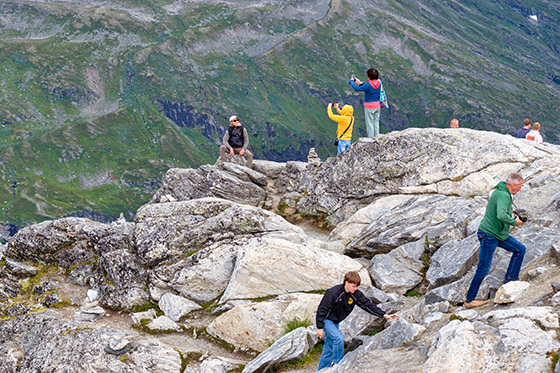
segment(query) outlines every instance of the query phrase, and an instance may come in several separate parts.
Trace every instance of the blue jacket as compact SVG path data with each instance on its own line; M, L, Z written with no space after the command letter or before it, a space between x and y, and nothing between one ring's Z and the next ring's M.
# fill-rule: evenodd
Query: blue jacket
M355 91L361 91L365 92L364 103L364 107L374 109L380 107L379 104L381 92L381 81L379 79L371 81L365 82L358 86L353 80L348 81ZM370 107L369 103L377 103L377 105L373 104L377 107ZM375 85L378 88L374 88Z

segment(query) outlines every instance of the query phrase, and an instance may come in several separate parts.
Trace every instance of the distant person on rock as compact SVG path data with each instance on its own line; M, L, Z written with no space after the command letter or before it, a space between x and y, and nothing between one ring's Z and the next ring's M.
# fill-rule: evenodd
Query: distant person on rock
M397 314L386 314L383 310L378 307L357 288L361 283L361 279L358 273L353 270L345 274L343 284L336 285L326 291L318 307L316 316L317 336L321 339L325 339L324 345L319 364L318 370L328 367L341 361L344 353L344 338L339 329L339 323L345 319L352 311L355 305L357 305L364 310L369 313L379 317L383 317L388 320L398 318Z
M340 115L336 115L332 113L333 104L329 103L327 108L327 112L330 119L338 123L337 132L337 138L338 142L337 149L339 154L343 151L347 150L350 146L351 142L354 118L353 115L354 108L350 105L344 105L340 111L338 103L334 103L334 107Z
M525 138L528 140L532 140L533 141L542 143L543 142L543 138L539 131L541 127L539 122L535 122L532 127L532 131L528 132Z
M512 255L505 275L504 284L510 281L517 281L520 269L525 255L526 247L509 234L510 227L523 225L523 223L518 216L512 218L512 196L519 192L523 184L523 179L519 174L513 173L507 177L506 182L500 182L495 190L490 197L487 206L485 214L481 222L477 233L480 243L479 262L466 296L465 307L470 308L478 307L487 303L487 301L475 300L476 295L483 280L488 273L490 269L494 252L498 246L512 253Z
M247 159L247 167L252 168L253 159L253 155L247 148L249 143L249 139L247 131L240 123L238 116L235 115L230 117L230 127L225 132L223 138L223 145L220 146L220 158L222 162L226 163L226 154L229 153L232 157L236 154L243 156Z
M459 128L459 123L458 119L454 118L450 121L450 128Z
M363 83L353 75L349 83L355 91L361 91L365 92L364 103L364 107L367 135L371 138L378 135L380 132L379 128L380 110L383 107L387 105L387 101L381 80L379 80L379 73L377 69L371 68L367 70L368 81L367 83Z
M523 123L523 127L518 130L515 134L514 137L521 138L526 138L527 132L528 134L531 130L532 121L529 119L525 119Z

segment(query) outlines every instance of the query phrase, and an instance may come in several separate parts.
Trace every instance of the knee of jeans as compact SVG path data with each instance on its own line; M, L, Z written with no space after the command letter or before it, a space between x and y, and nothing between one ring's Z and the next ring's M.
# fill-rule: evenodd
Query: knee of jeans
M342 344L344 344L344 337L341 335L335 335L337 336L333 336L333 344L336 346Z
M521 255L524 255L526 251L526 247L525 245L521 245L520 249L519 251Z
M476 274L482 275L485 276L488 274L491 266L491 264L481 264L483 265L479 265L477 268Z

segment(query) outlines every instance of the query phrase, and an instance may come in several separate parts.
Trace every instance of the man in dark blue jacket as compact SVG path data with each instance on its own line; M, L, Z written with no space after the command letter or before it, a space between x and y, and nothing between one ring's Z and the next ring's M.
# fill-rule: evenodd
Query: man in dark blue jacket
M339 323L345 319L352 311L355 305L357 305L364 310L369 313L379 317L383 317L388 320L398 318L397 314L386 314L383 310L378 307L358 289L361 279L358 273L353 270L345 274L343 284L337 285L327 290L324 295L319 305L316 316L317 336L325 339L323 350L319 364L318 370L328 367L339 362L343 358L344 350L344 338L339 329Z

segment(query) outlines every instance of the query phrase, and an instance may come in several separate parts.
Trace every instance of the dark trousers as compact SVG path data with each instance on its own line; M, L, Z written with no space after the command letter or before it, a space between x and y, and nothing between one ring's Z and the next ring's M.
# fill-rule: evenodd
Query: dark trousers
M473 278L466 296L466 302L470 302L475 299L482 281L488 273L490 269L494 252L498 246L512 253L512 256L509 263L507 271L505 275L504 283L517 280L524 257L526 249L526 247L510 235L505 241L500 241L494 236L484 232L479 229L477 233L480 243L479 261L476 272Z

